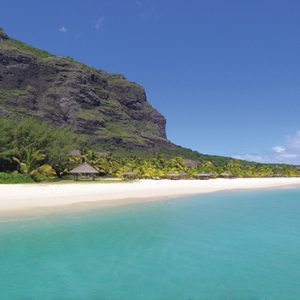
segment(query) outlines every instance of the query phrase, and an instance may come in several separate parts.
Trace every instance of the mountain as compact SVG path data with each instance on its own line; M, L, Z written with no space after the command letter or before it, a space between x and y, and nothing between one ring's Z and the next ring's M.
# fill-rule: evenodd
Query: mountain
M146 153L150 153L159 151L171 155L181 155L187 158L199 160L209 159L214 161L219 160L224 161L223 157L209 156L172 144L166 137L166 119L148 102L144 88L138 84L127 80L123 75L110 73L87 66L68 57L56 56L9 37L4 31L0 28L0 116L4 117L8 115L18 116L29 116L40 119L56 127L68 126L81 135L88 137L95 149L107 151Z
M95 143L103 144L110 143L117 145L123 145L128 148L145 147L152 147L158 144L170 144L166 138L165 126L166 122L165 118L152 107L147 100L144 89L139 85L129 81L122 75L109 73L91 68L67 57L60 57L35 49L30 46L8 37L2 29L0 36L0 94L2 111L25 113L48 121L57 126L70 125L75 128L77 132L90 136Z

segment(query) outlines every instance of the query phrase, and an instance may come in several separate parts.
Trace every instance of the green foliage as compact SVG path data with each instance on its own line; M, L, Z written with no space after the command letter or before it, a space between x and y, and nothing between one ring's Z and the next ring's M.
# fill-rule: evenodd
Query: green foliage
M0 120L0 160L10 160L17 163L19 171L25 174L30 174L44 164L50 164L55 171L57 176L61 176L64 171L68 166L69 161L67 154L74 147L76 147L79 140L70 129L66 128L58 129L53 128L47 123L39 121L33 118L26 117L19 120L1 117Z
M95 119L95 113L93 111L89 110L82 110L78 113L78 117L79 117L86 120L91 120Z
M48 164L44 164L31 172L31 174L30 174L35 181L47 181L52 180L56 178L56 173L54 169L49 165Z
M46 58L54 56L53 55L47 52L33 47L27 44L11 38L9 39L0 45L2 47L13 49L33 55L41 59Z
M106 128L110 133L111 135L115 136L119 136L128 137L129 135L128 131L120 124L116 123L111 123L107 125Z
M68 174L71 169L86 161L98 170L101 175L123 177L125 172L131 171L136 172L138 178L165 178L168 173L180 174L180 178L196 178L198 173L209 173L216 177L226 171L234 177L260 177L283 176L299 176L300 172L295 165L262 164L233 159L203 155L191 151L198 163L191 167L186 166L182 149L174 147L172 152L159 152L141 155L133 152L129 155L120 155L110 153L106 155L96 152L92 144L87 140L82 140L68 128L52 128L49 124L30 117L15 119L17 118L0 117L0 171L10 172L16 170L24 174L25 178L31 178L37 181L51 180ZM109 128L117 134L121 135L119 124ZM81 155L70 155L70 150L81 149ZM9 176L23 176L18 173L7 173L16 175L6 175ZM14 179L5 179L9 181Z
M70 157L73 163L73 166L79 165L81 162L86 161L97 169L102 175L123 177L124 172L130 171L137 172L139 178L164 178L169 173L181 174L180 178L195 178L200 173L211 174L212 177L217 177L226 172L230 174L234 177L270 177L279 174L282 176L299 176L300 173L295 166L287 165L273 165L253 163L246 163L242 161L232 159L225 165L220 165L216 166L210 161L204 161L196 166L192 167L188 167L186 166L183 158L179 156L171 158L161 154L156 154L151 157L143 158L133 155L122 157L111 154L104 156L99 156L95 151L88 151L77 157Z
M16 89L4 88L0 88L0 99L6 99L16 96L22 95L27 93L27 91L23 89Z
M101 72L101 71L93 67L87 65L72 58L73 57L65 56L57 56L60 58L66 60L71 63L76 65L84 70L88 72L94 73L98 74L97 73Z
M23 153L19 155L20 154L15 154L20 156L19 157L13 156L12 159L16 162L17 162L20 168L21 173L26 174L31 174L31 172L37 168L38 168L39 163L45 159L45 154L41 153L40 150L36 150L30 146L26 146L28 147L25 147ZM24 154L23 158L21 158L22 154Z
M0 172L0 184L4 184L27 183L32 183L33 181L33 180L30 176L22 174L21 174L17 172L8 173Z

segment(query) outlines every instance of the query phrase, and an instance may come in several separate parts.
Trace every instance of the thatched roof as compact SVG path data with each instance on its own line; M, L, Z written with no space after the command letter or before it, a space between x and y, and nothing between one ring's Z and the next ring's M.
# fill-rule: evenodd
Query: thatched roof
M213 175L209 173L199 173L195 175L198 177L212 177Z
M91 166L86 162L83 163L83 164L77 167L70 171L70 174L97 174L99 173L96 169Z
M133 176L138 174L138 172L128 171L126 172L124 172L123 175L126 176Z
M168 173L164 176L173 177L177 177L181 176L181 174L175 173Z
M220 176L225 177L230 177L233 175L227 172L224 172L220 174Z

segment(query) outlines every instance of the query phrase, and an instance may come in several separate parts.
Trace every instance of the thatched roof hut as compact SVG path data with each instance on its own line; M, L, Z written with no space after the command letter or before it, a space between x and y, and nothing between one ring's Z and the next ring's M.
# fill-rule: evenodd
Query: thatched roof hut
M227 172L224 172L220 174L220 177L223 178L233 178L232 174Z
M94 168L86 162L83 163L83 164L75 168L70 171L70 174L86 174L84 175L91 174L98 174L99 172Z
M128 178L136 178L138 174L138 172L131 171L127 171L123 173L123 177Z
M94 180L96 175L100 173L97 170L91 166L86 162L83 163L83 164L71 170L70 173L71 174L75 176L75 180L78 180L78 176L80 175L84 175L91 176L93 179Z
M278 174L273 174L272 177L274 178L287 177L287 176L282 174L276 173Z
M194 176L197 177L199 179L205 180L209 179L213 177L213 175L209 173L199 173Z
M164 176L173 180L175 180L180 179L182 175L177 173L168 173Z

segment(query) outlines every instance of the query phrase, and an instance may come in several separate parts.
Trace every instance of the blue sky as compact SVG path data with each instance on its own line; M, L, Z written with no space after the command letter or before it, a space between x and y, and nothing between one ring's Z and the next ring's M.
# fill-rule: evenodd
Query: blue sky
M299 59L300 47L300 1L254 0L249 1L215 0L70 0L35 1L0 0L0 24L11 36L58 55L67 55L95 67L114 72L123 73L127 78L144 86L151 104L167 117L167 137L176 143L205 153L232 156L260 161L287 162L300 163L300 63Z

